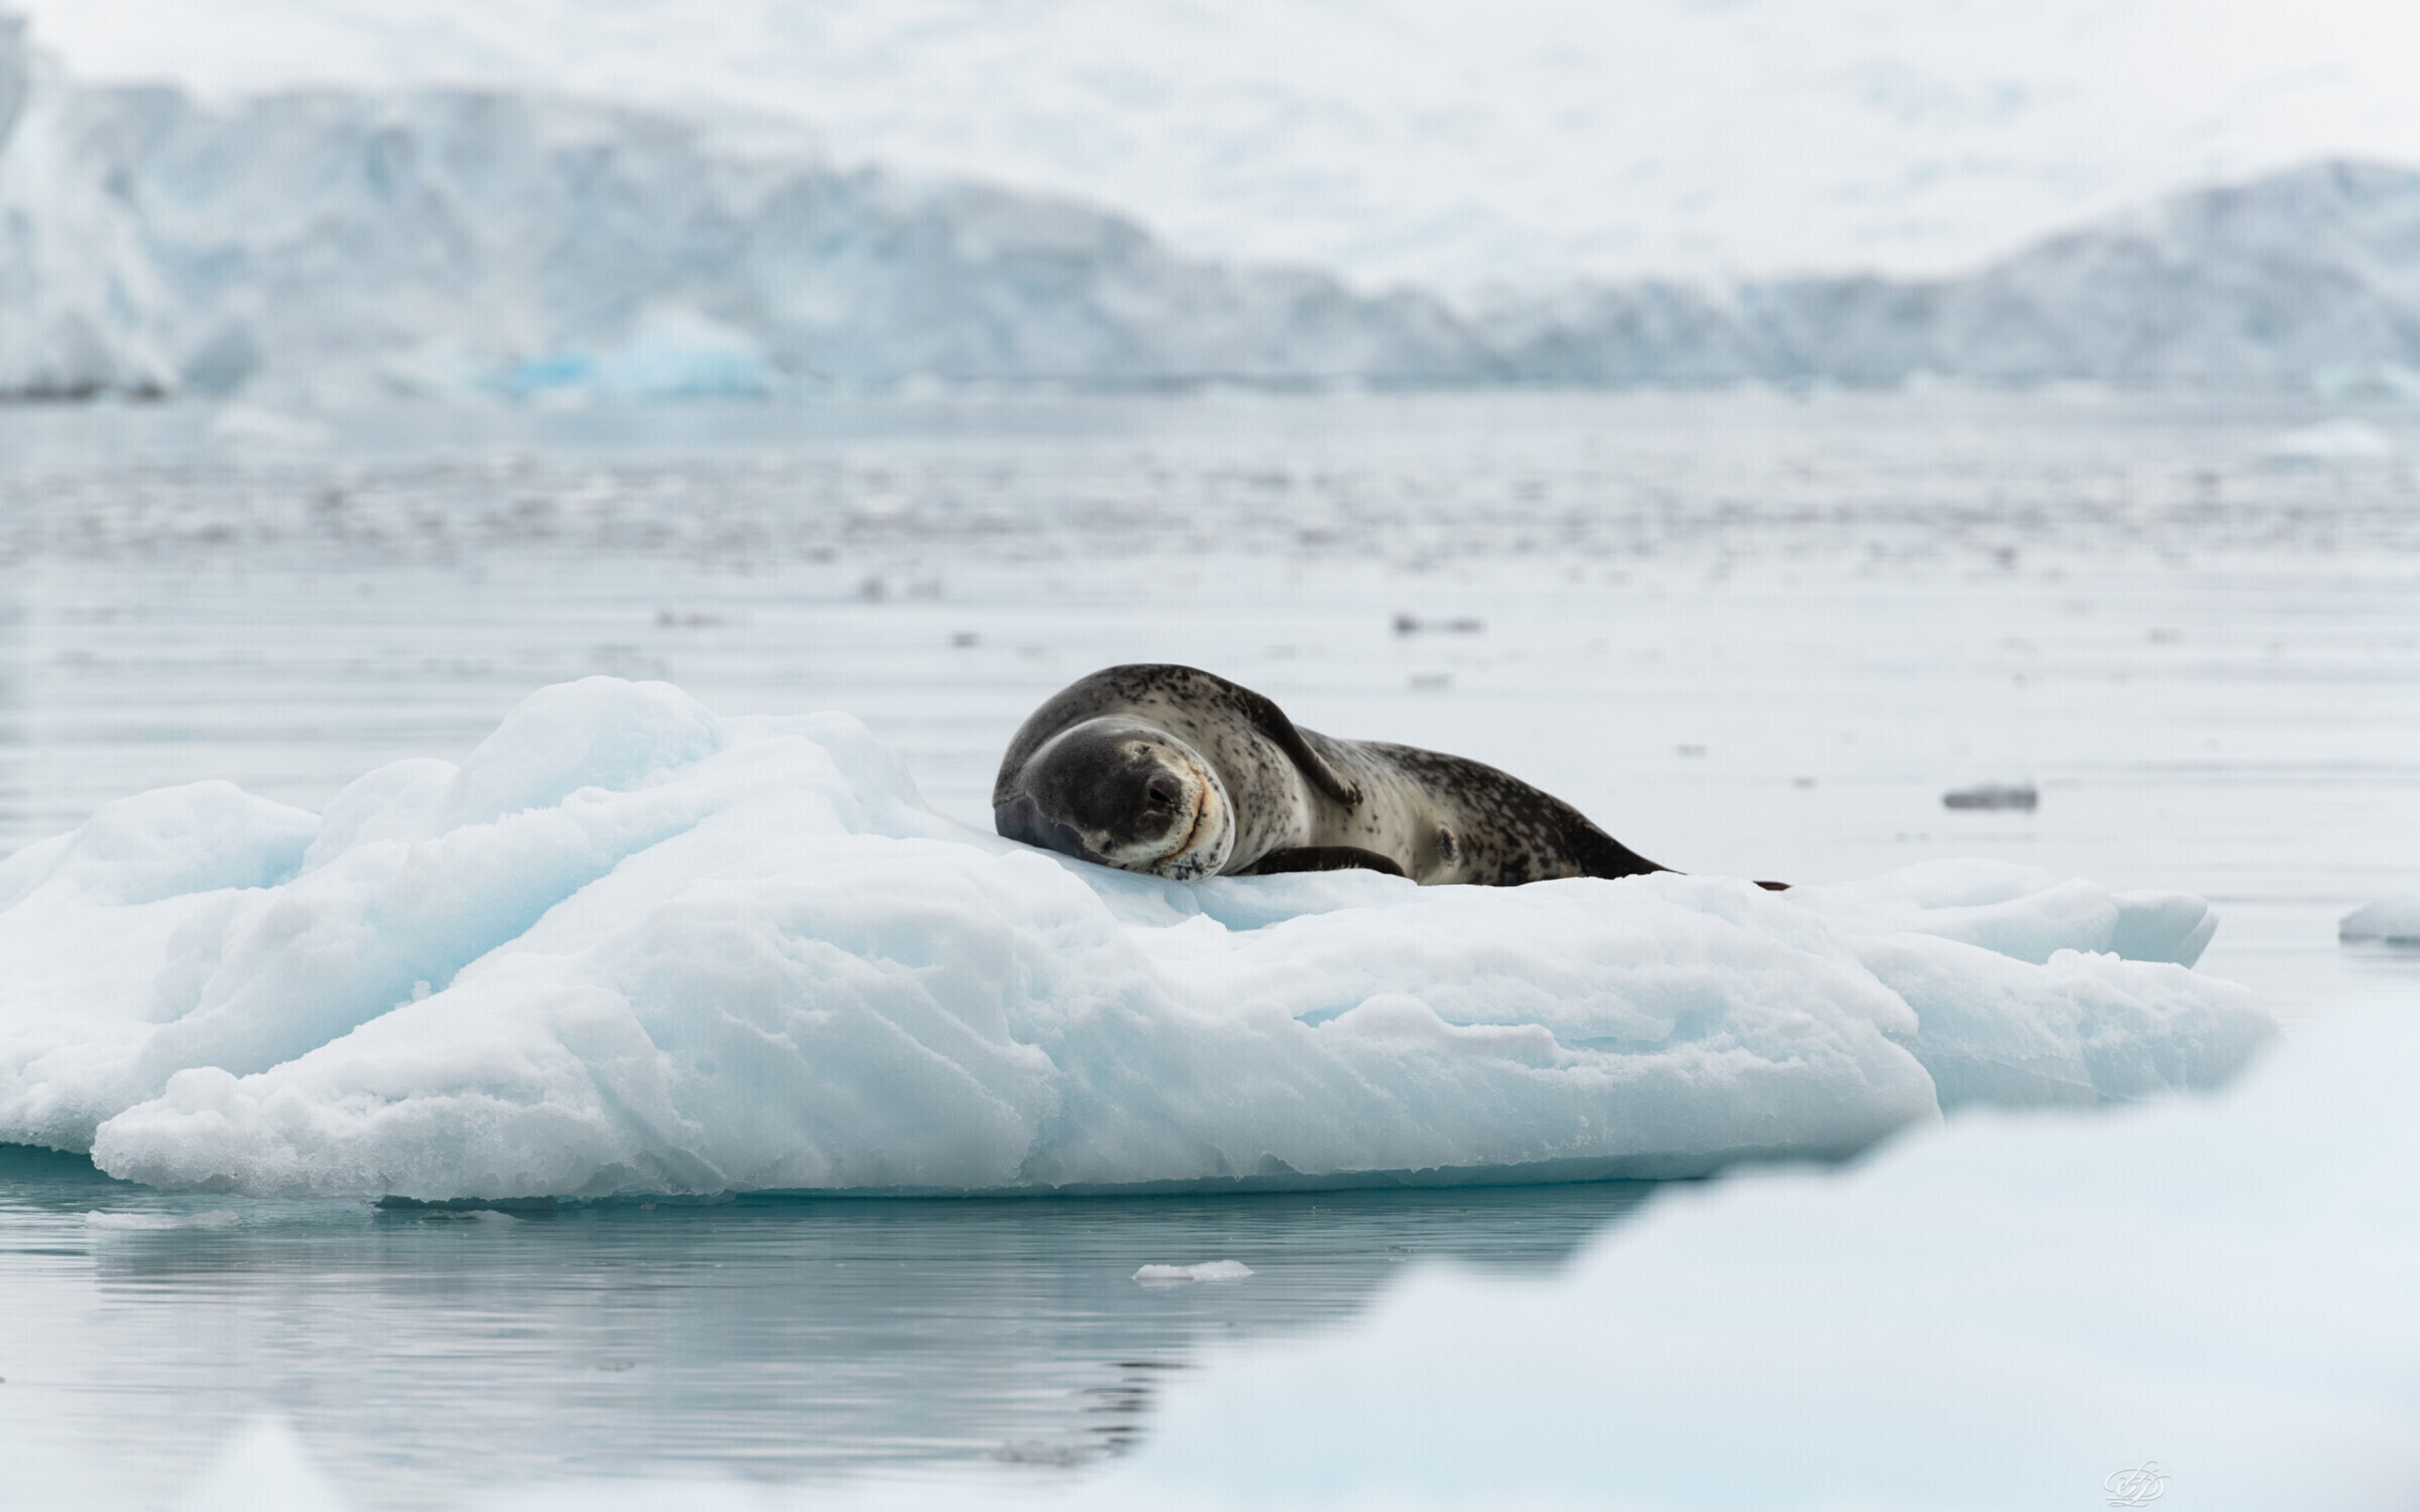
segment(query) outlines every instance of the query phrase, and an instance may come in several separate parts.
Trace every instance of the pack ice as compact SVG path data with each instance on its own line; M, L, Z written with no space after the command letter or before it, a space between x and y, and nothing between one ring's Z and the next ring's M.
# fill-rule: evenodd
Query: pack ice
M441 1198L833 1188L955 1190L1702 1174L1740 1158L1844 1154L1956 1103L2075 1104L2137 1097L2222 1080L2275 1032L2244 990L2188 970L2216 925L2199 899L2106 889L1995 862L1931 864L1858 885L1768 894L1740 880L1683 876L1432 890L1368 872L1170 883L1061 859L969 828L926 808L901 769L851 716L719 718L673 686L593 679L535 693L461 765L409 759L366 774L316 816L213 782L135 796L0 863L0 1140L89 1150L109 1173L170 1187Z

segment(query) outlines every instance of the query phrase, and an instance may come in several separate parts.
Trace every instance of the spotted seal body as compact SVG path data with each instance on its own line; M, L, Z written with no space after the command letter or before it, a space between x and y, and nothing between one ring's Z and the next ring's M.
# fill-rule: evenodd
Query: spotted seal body
M1618 877L1666 869L1628 850L1563 801L1481 763L1402 746L1336 739L1295 727L1270 699L1206 672L1183 665L1115 666L1084 678L1046 702L1020 729L1005 754L993 795L996 828L1006 836L1110 866L1178 879L1360 867L1405 875L1423 885L1457 883L1506 885L1574 876Z

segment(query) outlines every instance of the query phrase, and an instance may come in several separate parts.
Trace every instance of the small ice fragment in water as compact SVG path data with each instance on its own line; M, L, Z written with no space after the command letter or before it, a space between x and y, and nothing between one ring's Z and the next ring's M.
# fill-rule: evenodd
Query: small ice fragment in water
M1943 799L1944 806L1952 809L2017 809L2032 812L2038 805L2038 793L2031 783L2014 785L2003 784L1986 784L1946 792Z
M1143 1285L1175 1285L1205 1280L1241 1280L1253 1274L1250 1268L1236 1261L1223 1260L1188 1265L1147 1264L1136 1271L1132 1279Z
M2345 943L2373 941L2404 946L2420 945L2420 893L2389 898L2373 902L2346 916L2340 923L2339 939Z
M238 1213L228 1210L217 1210L195 1214L111 1212L96 1211L88 1211L85 1220L86 1228L125 1231L154 1231L190 1228L217 1229L232 1228L238 1223Z

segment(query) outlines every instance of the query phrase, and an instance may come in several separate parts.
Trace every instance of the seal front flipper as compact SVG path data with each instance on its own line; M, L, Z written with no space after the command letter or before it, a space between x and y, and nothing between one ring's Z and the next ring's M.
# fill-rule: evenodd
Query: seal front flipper
M1267 875L1294 872L1329 871L1351 869L1367 869L1402 877L1405 869L1390 856L1352 847L1333 846L1292 848L1271 851L1236 875Z
M1277 745L1291 760L1317 790L1348 808L1357 807L1362 796L1358 787L1346 782L1319 755L1272 699L1222 679L1241 710L1258 730Z

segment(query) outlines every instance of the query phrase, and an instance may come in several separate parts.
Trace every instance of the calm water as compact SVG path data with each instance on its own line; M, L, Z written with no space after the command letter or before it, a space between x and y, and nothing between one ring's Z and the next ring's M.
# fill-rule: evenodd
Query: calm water
M1184 660L1265 689L1315 729L1441 747L1500 764L1579 803L1636 849L1678 867L1817 881L1966 852L2212 897L2226 919L2204 968L2251 983L2292 1023L2357 1001L2420 1002L2420 955L2338 947L2337 917L2420 879L2420 412L2103 397L1193 396L1189 398L917 401L579 415L413 412L321 420L179 409L0 413L0 850L60 830L115 795L211 775L314 807L368 766L403 755L460 756L531 686L595 672L674 679L726 713L852 709L900 752L937 805L977 821L1008 732L1056 686L1114 660ZM0 1151L0 1449L128 1505L167 1498L248 1414L281 1411L362 1504L425 1505L535 1480L674 1470L784 1479L986 1463L1001 1473L1059 1476L1148 1430L1152 1391L1224 1340L1333 1326L1414 1256L1546 1265L1641 1199L1628 1187L1077 1202L759 1202L472 1215L161 1195L107 1182L70 1158ZM1945 788L2024 779L2043 793L2033 814L1945 812ZM1136 1266L1228 1258L1252 1266L1248 1280L1146 1290Z
M767 1199L465 1212L165 1195L111 1181L71 1157L0 1146L0 1264L9 1304L0 1329L1 1407L18 1468L76 1446L81 1490L132 1505L171 1497L250 1416L285 1414L332 1475L365 1506L432 1506L563 1477L728 1474L778 1481L977 1467L1001 1474L1057 1475L1114 1453L1146 1429L1155 1392L1210 1349L1337 1323L1410 1261L1446 1257L1510 1274L1549 1265L1645 1198L1638 1184L1214 1198L964 1200ZM1252 1268L1243 1280L1148 1286L1132 1279L1141 1265L1224 1260Z

